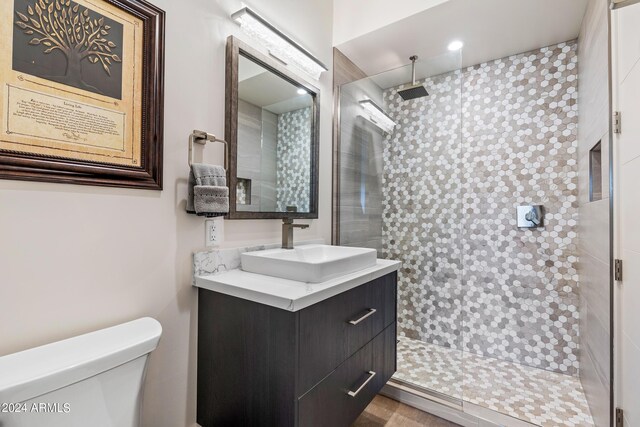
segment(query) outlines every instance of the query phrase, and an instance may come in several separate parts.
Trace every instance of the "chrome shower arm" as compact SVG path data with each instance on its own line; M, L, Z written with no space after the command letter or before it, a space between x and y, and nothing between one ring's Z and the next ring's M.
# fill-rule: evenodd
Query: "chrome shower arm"
M415 85L416 83L416 62L418 58L417 54L409 58L412 62L412 85Z

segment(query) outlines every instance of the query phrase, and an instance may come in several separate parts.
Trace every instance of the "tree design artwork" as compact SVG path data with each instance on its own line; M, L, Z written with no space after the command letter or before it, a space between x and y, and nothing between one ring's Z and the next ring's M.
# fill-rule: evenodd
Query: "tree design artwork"
M33 36L29 41L29 45L42 46L44 55L59 50L66 57L67 65L64 80L70 83L81 83L87 85L82 81L81 64L86 60L92 64L100 64L107 75L111 77L111 67L116 63L122 62L120 57L112 51L117 45L107 38L111 27L105 24L104 17L92 18L89 9L82 9L79 5L68 0L35 0L33 4L28 6L24 14L16 10L17 18L15 23L26 35Z

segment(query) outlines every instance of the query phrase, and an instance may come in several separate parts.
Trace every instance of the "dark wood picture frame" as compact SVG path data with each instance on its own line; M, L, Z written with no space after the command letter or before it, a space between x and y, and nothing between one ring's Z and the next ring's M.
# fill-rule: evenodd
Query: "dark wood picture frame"
M165 12L145 0L102 0L143 21L142 81L141 136L141 167L132 167L104 164L37 155L12 152L0 150L0 179L25 180L116 187L162 190L164 98L164 38Z
M229 201L230 209L226 219L280 219L287 218L318 219L319 151L320 92L320 90L289 70L276 60L265 55L233 36L228 36L226 48L225 132L225 139L229 143L227 179L229 186ZM236 210L237 160L238 108L238 78L239 58L241 54L294 85L304 88L313 97L312 112L311 152L310 207L309 212L253 212Z

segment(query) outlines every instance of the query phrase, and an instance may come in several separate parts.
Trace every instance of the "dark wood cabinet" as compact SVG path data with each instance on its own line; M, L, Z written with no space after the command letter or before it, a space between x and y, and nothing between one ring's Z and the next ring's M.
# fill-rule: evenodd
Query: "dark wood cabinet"
M395 324L389 326L371 341L340 365L326 378L299 399L299 425L323 427L332 426L349 426L367 406L395 371L395 352L396 328Z
M397 276L394 272L296 312L293 312L199 288L198 347L197 422L203 427L226 426L349 426L396 371L396 310Z

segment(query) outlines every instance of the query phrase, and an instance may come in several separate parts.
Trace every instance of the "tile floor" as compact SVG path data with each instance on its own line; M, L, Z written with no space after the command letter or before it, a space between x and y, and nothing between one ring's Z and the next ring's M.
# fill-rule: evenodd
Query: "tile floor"
M378 395L369 405L354 423L351 427L381 427L385 426L392 427L456 427L458 425L393 400L382 396Z
M496 359L487 358L465 352L445 348L404 337L399 337L398 350L398 370L393 378L409 383L497 411L542 427L592 427L593 423L579 379L575 377L556 373Z

